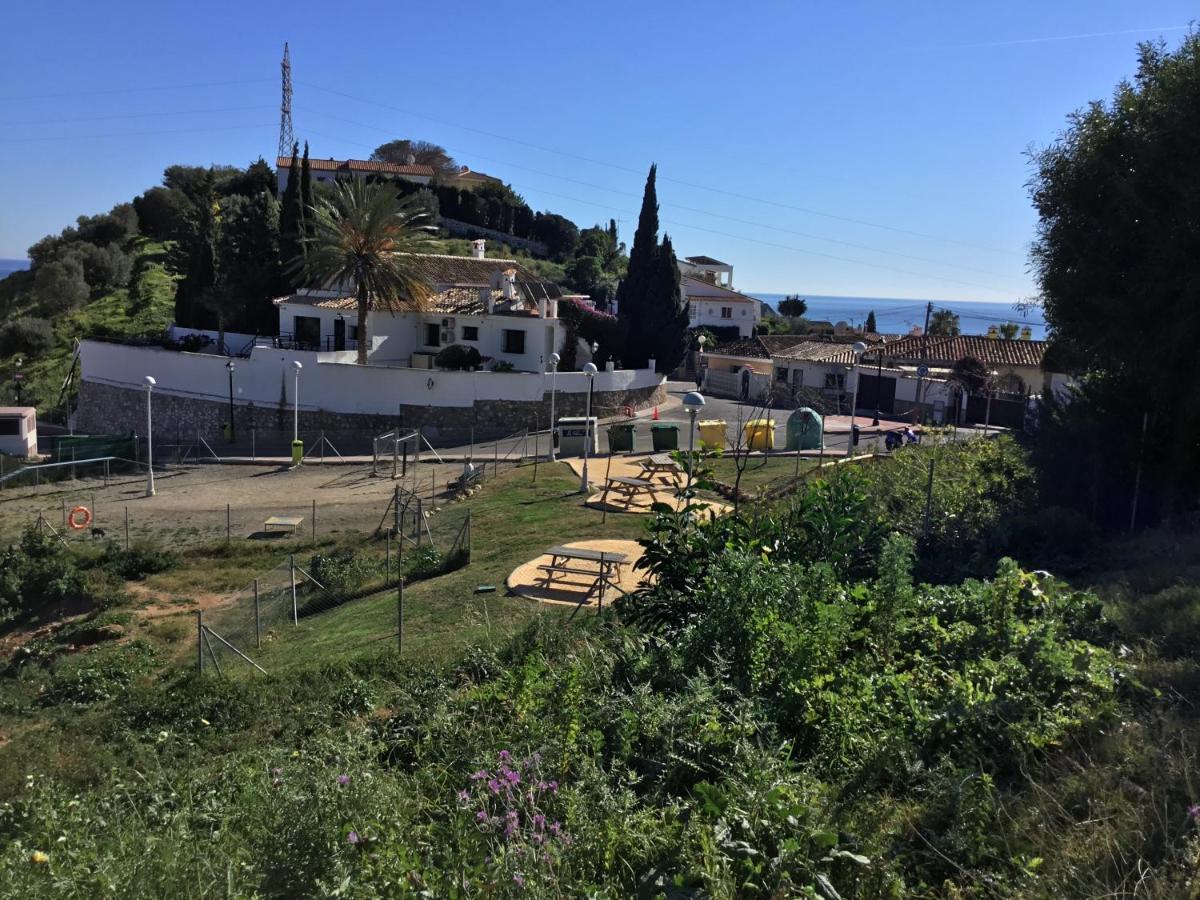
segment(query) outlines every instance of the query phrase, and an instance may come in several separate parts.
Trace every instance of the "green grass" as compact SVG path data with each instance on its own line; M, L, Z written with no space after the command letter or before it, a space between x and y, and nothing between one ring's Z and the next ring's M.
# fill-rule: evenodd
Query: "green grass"
M413 584L405 591L405 652L425 659L448 660L472 645L497 646L536 616L570 614L519 598L504 597L504 583L510 571L556 544L570 541L611 538L637 539L645 534L646 516L609 513L605 522L600 512L582 507L574 478L562 464L551 467L538 466L538 483L532 483L532 469L526 466L506 473L469 501L472 514L472 556L470 565L448 574ZM377 648L382 639L396 631L396 592L390 590L302 620L298 626L282 626L257 657L267 670L307 666L324 661L341 660L357 650ZM475 594L476 587L486 584L495 585L496 593Z
M743 492L752 494L760 489L784 482L795 477L797 470L797 462L795 457L749 457L739 486ZM736 464L733 458L728 456L709 461L715 479L732 487L737 477ZM799 461L799 471L802 475L818 465L817 460L801 457Z

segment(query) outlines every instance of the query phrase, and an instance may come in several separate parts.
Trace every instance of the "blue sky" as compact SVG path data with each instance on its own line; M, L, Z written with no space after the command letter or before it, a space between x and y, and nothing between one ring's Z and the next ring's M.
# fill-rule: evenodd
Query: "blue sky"
M1135 70L1137 41L1160 36L1176 46L1196 7L1180 0L959 3L475 3L427 7L360 0L356 3L18 4L6 11L0 37L0 172L0 257L19 257L34 239L155 185L167 164L241 163L274 156L278 139L279 59L285 39L292 46L295 132L320 157L363 157L389 137L421 138L444 144L460 162L510 181L534 208L561 212L584 226L616 216L625 239L631 238L647 166L658 162L661 218L681 255L708 254L735 264L735 284L746 291L1004 301L1033 295L1026 254L1035 223L1025 187L1030 172L1025 150L1052 141L1072 109L1109 95L1115 83Z

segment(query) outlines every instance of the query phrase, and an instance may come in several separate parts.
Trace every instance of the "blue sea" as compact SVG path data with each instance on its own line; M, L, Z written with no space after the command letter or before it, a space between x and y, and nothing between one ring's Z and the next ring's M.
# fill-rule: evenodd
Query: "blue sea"
M985 334L989 325L1010 322L1031 326L1033 339L1045 339L1046 327L1041 309L1036 308L1023 312L1006 302L963 301L929 301L918 299L878 298L809 295L801 293L808 305L806 318L834 322L843 321L861 327L870 311L875 311L877 330L886 333L907 333L915 326L924 326L926 303L932 302L935 309L948 309L960 316L960 330L965 334ZM786 294L751 294L774 308Z
M0 258L0 278L6 277L13 272L28 269L30 264L28 259L6 259Z

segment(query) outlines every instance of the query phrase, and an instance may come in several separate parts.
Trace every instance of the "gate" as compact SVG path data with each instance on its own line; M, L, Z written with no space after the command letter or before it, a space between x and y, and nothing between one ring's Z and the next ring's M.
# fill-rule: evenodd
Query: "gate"
M871 375L860 372L858 376L859 380L857 403L859 409L877 409L881 412L891 414L895 411L896 378L891 377Z

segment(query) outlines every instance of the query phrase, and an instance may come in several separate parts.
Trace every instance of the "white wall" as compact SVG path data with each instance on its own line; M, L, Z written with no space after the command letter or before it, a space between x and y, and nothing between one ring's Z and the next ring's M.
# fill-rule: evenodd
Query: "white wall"
M294 361L301 361L299 407L348 413L393 414L400 404L442 407L469 407L477 400L540 401L552 386L550 373L451 372L341 363L348 355L274 349L256 346L249 358L236 360L235 403L277 407L283 394L289 406L293 401ZM224 357L89 341L79 346L83 380L142 390L146 374L157 380L156 392L228 401L228 374ZM651 369L604 371L595 375L595 391L618 391L655 386L664 380ZM581 372L557 374L555 385L558 392L583 393L587 388L587 377Z

